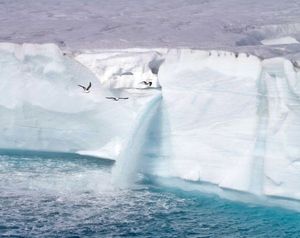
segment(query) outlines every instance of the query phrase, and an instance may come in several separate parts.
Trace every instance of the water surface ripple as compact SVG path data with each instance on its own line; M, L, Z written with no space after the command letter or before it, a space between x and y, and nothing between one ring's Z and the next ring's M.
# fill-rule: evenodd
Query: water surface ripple
M230 202L213 196L209 196L197 193L184 192L180 190L165 188L148 178L141 178L140 182L133 189L121 190L113 186L111 179L111 170L113 163L104 160L68 154L48 153L33 153L18 151L0 151L0 237L7 237L300 237L300 213L279 209Z

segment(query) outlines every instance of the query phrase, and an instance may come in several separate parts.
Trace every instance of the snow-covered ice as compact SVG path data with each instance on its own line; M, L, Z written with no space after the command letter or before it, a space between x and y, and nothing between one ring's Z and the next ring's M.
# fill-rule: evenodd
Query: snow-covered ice
M277 45L294 44L299 44L299 40L298 42L295 38L288 36L286 37L284 37L272 39L266 39L261 41L262 44L267 45Z
M66 49L77 51L84 49L133 48L139 47L144 48L155 48L159 47L176 48L219 49L232 51L247 52L264 57L279 56L285 55L291 58L299 56L300 46L286 46L279 48L275 46L266 46L261 44L262 39L279 38L289 36L300 41L300 25L299 16L300 2L296 0L282 0L278 1L270 0L249 0L245 1L237 0L137 0L126 1L114 0L107 1L103 0L84 1L80 0L25 0L1 0L0 5L0 41L20 43L46 43L53 42Z

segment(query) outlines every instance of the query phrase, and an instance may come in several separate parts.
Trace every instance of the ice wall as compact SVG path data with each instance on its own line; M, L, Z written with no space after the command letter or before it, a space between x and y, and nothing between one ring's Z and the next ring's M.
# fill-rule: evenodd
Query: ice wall
M139 170L160 176L176 178L213 185L224 191L237 191L263 198L267 200L271 197L278 199L300 199L299 195L300 187L298 183L300 176L299 159L300 155L299 148L300 135L299 120L299 74L296 62L292 63L282 58L263 60L251 55L217 51L202 51L185 49L173 50L165 50L161 49L155 51L147 50L135 52L110 52L109 60L113 68L104 67L103 58L109 59L107 52L100 54L87 54L76 56L78 60L92 70L100 80L105 78L105 82L122 81L115 77L115 72L124 67L123 59L130 58L127 64L127 71L138 68L150 71L148 62L158 58L161 63L154 78L161 87L163 100L155 122L152 121L142 155ZM133 78L129 86L136 87L136 83Z
M139 171L165 177L210 184L222 191L236 191L261 197L295 200L300 200L300 143L300 96L298 63L279 58L262 60L254 56L220 51L202 51L186 49L171 50L165 49L141 49L92 51L72 56L65 55L54 45L30 45L0 44L0 148L29 149L74 152L118 160L116 170L127 178ZM86 85L92 81L91 93L84 93L78 84ZM124 96L130 99L117 101L106 99L107 96ZM142 81L151 82L151 87Z
M103 87L93 73L73 59L63 54L59 48L52 44L40 45L26 44L20 45L1 43L0 49L0 148L24 149L54 151L75 152L114 159L118 156L130 132L130 128L142 107L148 100L146 96L151 97L152 92L148 91L138 92L131 92L124 90L113 91ZM108 96L123 96L130 99L117 102L104 98ZM77 84L87 85L92 82L90 93L85 93Z
M258 100L257 85L261 70L261 64L257 58L241 55L237 58L232 54L221 52L212 52L210 56L208 52L184 50L174 50L167 55L165 64L161 67L159 75L167 112L169 116L172 152L169 166L173 166L169 175L195 181L207 181L224 187L246 191L250 190L251 180L252 154L256 141L258 116L257 111Z
M182 178L188 180L211 183L221 188L250 193L260 196L270 196L279 198L300 199L300 161L300 103L299 72L290 61L279 58L267 60L261 62L258 58L244 54L237 55L226 52L206 52L187 50L172 50L167 55L165 61L159 72L159 80L161 84L163 97L169 119L171 151L170 157L164 172L167 176Z
M97 76L102 85L109 88L126 88L147 89L150 87L142 83L144 81L151 82L150 88L160 88L157 76L159 67L164 61L162 50L154 50L136 49L134 50L110 50L97 52L83 53L76 56L75 59L86 67Z
M300 89L299 85L300 79L300 75L298 69L293 67L292 62L281 58L267 60L263 62L264 70L262 78L265 84L265 93L268 100L265 114L267 118L265 144L264 163L263 192L267 195L300 199L300 187L299 183L300 179L300 117Z

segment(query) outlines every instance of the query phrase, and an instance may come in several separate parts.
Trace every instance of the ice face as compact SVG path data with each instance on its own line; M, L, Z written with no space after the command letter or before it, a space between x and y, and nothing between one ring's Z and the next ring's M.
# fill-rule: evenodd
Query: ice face
M299 166L300 149L299 147L300 125L299 117L300 113L299 100L300 91L299 84L300 77L298 70L294 68L291 62L281 58L267 60L263 63L265 71L261 78L265 81L267 104L265 148L264 159L264 192L268 195L283 197L295 198L300 199L299 185L297 181L300 179Z
M162 87L162 94L168 116L170 130L167 136L170 140L171 148L170 158L165 169L168 176L215 184L219 187L232 190L248 192L262 196L283 197L293 199L300 199L299 184L300 179L299 160L300 153L299 144L300 133L299 112L299 73L290 61L280 58L271 59L261 62L258 58L245 55L235 56L227 52L204 52L185 50L175 50L168 53L165 62L160 69L158 78Z
M257 131L257 106L258 102L257 83L261 68L260 62L257 58L244 55L237 58L232 54L224 52L214 52L210 55L206 52L174 50L167 55L165 64L161 67L159 76L170 124L170 132L172 151L170 163L173 167L172 176L178 176L182 178L197 181L206 181L233 189L248 191L250 187L250 181L251 159Z
M148 130L145 138L139 134L128 139L146 144L140 152L132 151L134 146L128 146L120 161L127 166L135 164L134 159L138 157L140 170L164 177L175 177L183 179L213 184L222 189L251 193L261 197L269 196L299 199L299 187L297 183L300 178L298 163L299 152L297 139L299 135L299 124L297 120L299 100L299 90L298 86L299 74L297 70L290 61L279 58L262 61L258 58L247 54L239 54L221 51L201 51L185 49L186 50L162 50L157 53L162 61L157 77L157 82L161 87L163 100L160 108L148 126ZM123 59L127 53L121 52L118 57L114 52L113 62L114 70L107 68L97 73L99 80L105 78L107 71L111 72L104 82L116 80L112 74L125 66ZM139 74L137 78L142 78L149 71L147 62L154 57L149 57L149 53L130 52L130 66L138 67L140 61L145 74ZM104 60L99 67L95 58L102 58L103 54L91 55L77 56L80 61L92 70L99 68L104 69ZM129 161L124 162L124 155L129 151ZM128 86L134 86L136 78L132 77L132 83ZM92 55L92 63L87 63ZM140 60L141 55L145 56L144 60Z
M159 88L160 86L157 79L158 69L164 60L161 52L153 50L142 50L138 51L139 50L131 51L133 50L105 51L105 50L100 53L87 53L78 55L75 59L84 65L96 75L103 86L111 89L122 88L132 88L145 89L150 86L143 84L142 81L151 82L151 88Z
M59 48L54 45L38 45L26 44L22 45L8 44L0 44L0 77L1 81L0 90L0 135L0 148L7 148L54 151L79 151L86 154L95 153L99 156L115 159L119 153L126 139L140 108L146 103L152 92L148 91L131 93L128 100L115 101L106 99L107 96L128 97L129 93L121 89L117 91L112 91L102 87L95 75L73 59L63 55ZM78 85L88 86L89 82L93 83L90 92L86 93Z
M94 52L85 52L74 57L66 56L54 45L28 45L0 44L0 111L1 148L28 149L54 151L74 152L113 159L117 161L115 170L119 181L132 181L132 175L139 171L165 177L169 177L211 184L221 191L233 190L261 197L271 197L300 200L299 188L300 174L299 160L300 156L299 141L300 136L299 77L297 63L281 58L262 60L254 56L221 51L204 51L185 49L156 49L106 50ZM86 85L92 81L91 93L85 93L77 84ZM127 97L129 99L116 101L106 99L106 96ZM144 84L143 81L152 82L151 86Z

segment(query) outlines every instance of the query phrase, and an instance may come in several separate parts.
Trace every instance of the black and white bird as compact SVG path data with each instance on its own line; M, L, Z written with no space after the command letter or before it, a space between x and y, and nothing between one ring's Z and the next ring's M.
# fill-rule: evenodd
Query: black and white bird
M142 81L141 83L150 87L151 87L152 83L153 82Z
M106 97L106 99L110 99L116 101L130 99L127 97Z
M297 61L293 60L294 61L291 61L294 67L296 68L300 68L300 66Z
M91 86L92 86L91 82L88 83L90 84L86 87L81 85L77 85L80 87L84 90L85 93L89 93L90 91Z

